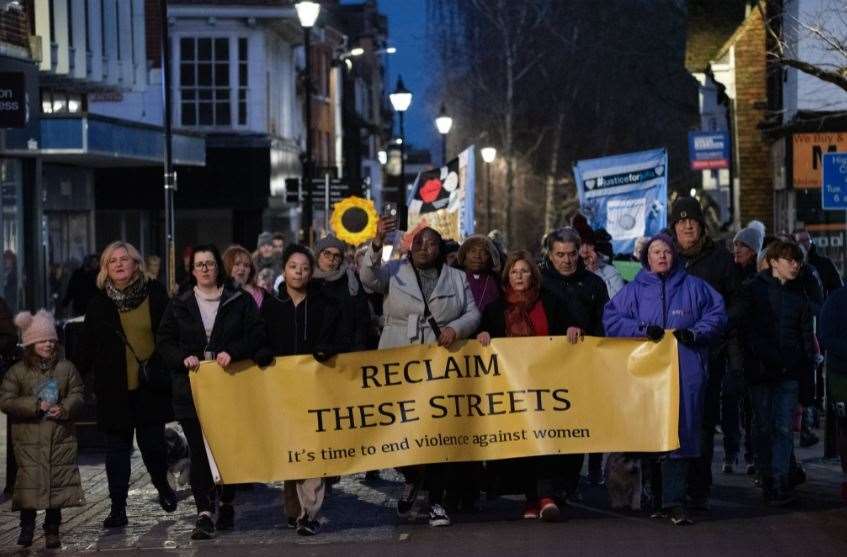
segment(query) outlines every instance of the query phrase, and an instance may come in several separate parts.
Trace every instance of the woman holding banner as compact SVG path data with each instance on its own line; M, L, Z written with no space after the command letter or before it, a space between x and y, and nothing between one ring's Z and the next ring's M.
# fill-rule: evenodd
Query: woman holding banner
M315 265L314 256L308 248L299 244L291 244L285 248L282 258L282 271L283 281L280 287L280 299L267 299L262 311L268 334L268 346L256 355L256 363L261 366L269 366L274 356L283 356L311 354L319 361L323 361L339 353L352 350L354 341L349 328L345 326L347 318L343 313L345 306L324 294L311 283ZM285 480L283 502L289 527L297 529L298 534L306 536L317 534L319 529L317 518L325 496L326 485L324 478L310 478L301 480Z
M488 345L492 338L561 335L567 335L570 343L578 343L582 337L582 330L575 326L564 305L551 293L543 289L541 273L530 251L520 250L512 253L507 257L503 272L503 297L488 305L483 313L481 331L476 338L482 345ZM511 460L491 465L496 469L515 471L514 475L521 478L526 501L523 518L530 519L540 518L545 521L556 521L560 516L560 510L554 499L555 481L560 475L560 470L567 468L562 459L582 459L581 455L549 455Z
M382 263L382 247L386 232L394 227L394 219L380 219L377 235L363 259L360 277L366 287L385 296L383 306L385 324L378 347L385 348L431 343L447 347L457 340L468 338L477 331L480 318L465 272L450 267L444 263L443 241L439 233L431 228L423 228L414 237L408 258ZM398 503L398 513L402 516L410 511L425 475L429 490L429 522L431 526L447 526L451 522L442 505L448 467L442 464L412 467L403 470L406 481L404 492Z
M605 306L604 325L608 336L627 337L645 337L657 342L662 339L667 329L671 329L679 344L680 391L679 412L679 429L680 449L660 459L661 496L654 492L654 498L660 499L661 514L667 513L675 525L693 524L684 506L689 463L700 455L700 434L703 412L709 344L721 334L726 325L727 318L722 297L704 281L686 273L675 251L673 240L665 234L659 234L647 241L642 253L642 269L631 283L627 285Z
M227 282L223 262L217 248L212 245L201 245L194 249L190 262L192 288L172 299L165 312L157 334L157 345L166 365L172 372L173 408L188 441L191 457L190 482L199 515L191 539L209 539L214 537L216 527L221 530L232 529L234 522L234 489L230 486L222 486L216 524L212 519L216 509L217 493L211 473L203 434L192 398L189 372L197 372L201 362L214 360L225 369L233 362L254 357L259 349L265 345L266 333L252 297L242 289L234 287Z

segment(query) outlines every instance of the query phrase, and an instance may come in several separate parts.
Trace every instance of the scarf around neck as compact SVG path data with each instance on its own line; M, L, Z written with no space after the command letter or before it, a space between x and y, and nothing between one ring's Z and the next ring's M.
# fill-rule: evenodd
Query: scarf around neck
M529 314L532 309L538 301L540 294L540 288L536 286L525 291L520 292L513 290L509 285L505 290L504 295L506 306L505 316L507 336L514 337L534 336L536 332Z
M125 313L133 310L142 304L148 295L148 282L142 273L138 273L138 275L127 287L122 290L116 287L111 279L107 279L104 286L106 295L112 300L120 313Z

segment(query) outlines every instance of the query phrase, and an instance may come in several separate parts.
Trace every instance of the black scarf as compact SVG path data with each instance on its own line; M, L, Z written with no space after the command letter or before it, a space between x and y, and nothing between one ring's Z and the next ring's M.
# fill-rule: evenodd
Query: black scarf
M138 273L138 275L125 289L121 290L116 287L110 279L107 279L104 286L106 295L113 301L120 313L132 311L142 304L148 295L148 282L142 273Z

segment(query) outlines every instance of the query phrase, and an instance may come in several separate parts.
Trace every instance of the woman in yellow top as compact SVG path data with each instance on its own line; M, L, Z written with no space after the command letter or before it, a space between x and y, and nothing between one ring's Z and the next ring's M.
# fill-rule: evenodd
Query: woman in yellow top
M173 512L177 505L176 495L167 482L166 445L164 435L165 422L174 419L168 382L143 381L139 371L139 362L155 361L155 333L168 302L165 287L156 281L148 279L144 272L144 262L138 250L129 243L118 241L107 245L101 257L97 280L98 292L88 306L80 346L73 359L83 376L93 371L97 410L98 428L103 432L107 443L106 468L112 510L104 522L104 528L115 528L127 525L126 504L130 474L130 460L135 436L145 465L158 492L160 505L167 512Z

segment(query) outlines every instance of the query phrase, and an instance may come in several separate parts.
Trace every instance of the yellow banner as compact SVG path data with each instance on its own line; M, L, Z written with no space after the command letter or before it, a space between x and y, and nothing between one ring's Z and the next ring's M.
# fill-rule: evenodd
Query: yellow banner
M265 482L347 474L369 470L435 462L486 460L545 454L632 451L668 451L678 448L678 404L679 382L677 344L670 334L660 343L635 340L589 338L575 346L562 337L496 339L486 348L473 341L457 343L449 350L431 345L342 354L323 365L307 355L279 358L265 370L239 362L225 371L212 361L190 374L194 400L205 435L223 483Z

